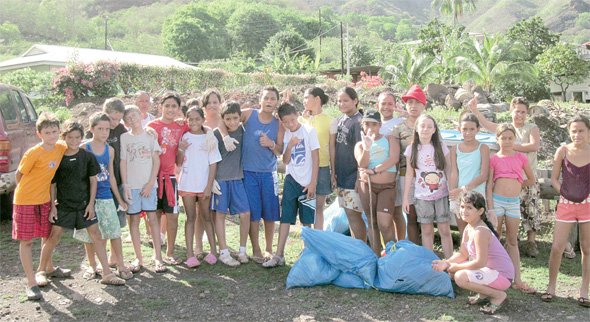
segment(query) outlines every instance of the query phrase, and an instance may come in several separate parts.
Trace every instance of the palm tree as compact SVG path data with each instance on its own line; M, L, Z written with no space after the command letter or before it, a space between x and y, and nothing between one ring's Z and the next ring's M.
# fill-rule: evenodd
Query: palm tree
M459 56L455 58L455 62L461 71L459 75L462 80L472 79L478 84L484 86L487 91L491 91L493 84L503 78L509 76L519 77L523 81L530 81L536 79L537 75L537 71L536 67L528 62L522 60L523 57L528 57L525 47L519 43L512 42L505 40L501 34L497 34L491 37L484 34L484 38L481 44L475 38L466 48L465 55Z
M456 25L456 22L458 18L462 17L464 10L465 6L470 12L476 9L475 4L476 0L435 0L431 3L432 8L436 8L440 6L440 10L441 14L453 14L453 29Z
M433 68L436 64L434 62L434 57L424 54L419 53L417 49L412 49L405 47L398 55L395 64L386 66L384 73L383 78L388 79L395 83L395 87L399 89L407 89L413 84L423 84L430 75Z

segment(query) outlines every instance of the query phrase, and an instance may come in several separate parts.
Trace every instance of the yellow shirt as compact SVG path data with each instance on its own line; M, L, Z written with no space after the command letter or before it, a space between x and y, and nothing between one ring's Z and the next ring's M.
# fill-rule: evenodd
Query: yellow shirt
M42 148L40 144L28 150L24 155L19 165L18 170L23 175L19 183L16 188L14 196L14 204L19 205L39 205L50 201L50 190L51 182L67 147L64 143L58 142L53 150L49 151Z
M322 113L317 115L306 118L302 116L299 119L300 123L312 126L316 129L320 146L319 153L319 167L326 167L330 165L329 144L329 140L330 136L329 129L332 117L326 114Z

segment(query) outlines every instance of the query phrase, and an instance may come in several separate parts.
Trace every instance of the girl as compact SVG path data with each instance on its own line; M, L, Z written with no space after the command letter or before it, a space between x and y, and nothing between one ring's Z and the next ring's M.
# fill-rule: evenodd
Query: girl
M526 117L528 114L529 104L527 99L523 97L516 97L512 99L510 106L510 112L512 119L512 124L516 132L516 141L513 147L514 151L522 152L527 156L533 175L536 171L537 167L537 152L540 146L540 135L539 128L533 123L526 122ZM535 241L536 232L541 228L540 221L540 216L538 204L539 197L539 185L536 183L522 189L520 196L520 206L522 210L523 218L523 227L528 236L528 242L526 245L526 254L531 257L536 257L538 250ZM477 108L477 99L475 98L468 103L469 107L484 127L490 131L495 132L499 124L490 122L481 114Z
M182 165L182 169L178 192L183 199L187 217L185 228L187 259L187 267L195 267L201 264L193 254L193 234L196 238L197 249L203 249L202 244L203 234L195 234L195 219L200 220L207 234L211 251L204 259L208 264L214 264L218 261L215 255L217 253L212 221L209 209L213 183L216 172L216 164L221 158L218 148L208 153L206 147L206 129L203 125L204 115L202 108L192 107L187 111L186 116L190 131L184 134L178 148L176 160L177 165ZM196 208L197 200L199 207L199 214L197 219Z
M580 227L580 242L582 257L582 282L578 304L585 307L590 307L590 302L588 294L590 279L590 163L590 122L586 116L578 115L567 123L572 143L559 148L555 155L551 179L552 185L561 195L556 214L556 220L554 230L554 238L549 261L549 281L546 292L541 297L542 301L551 302L555 293L556 281L561 261L561 256L564 250L568 235L574 223L578 222ZM561 172L562 176L562 184L558 181Z
M300 120L301 124L310 125L316 129L320 145L319 154L319 169L317 186L316 191L316 208L314 228L322 230L324 221L323 214L326 197L332 193L330 167L330 150L329 146L330 140L329 126L333 118L322 112L322 107L327 103L329 98L320 87L316 87L305 90L303 102L305 109Z
M361 139L361 123L362 115L358 110L358 95L354 89L350 87L344 87L337 93L338 108L344 114L334 119L330 125L330 160L331 168L334 169L331 175L332 188L338 190L338 200L340 207L344 208L347 217L349 221L350 230L353 237L366 242L366 228L365 223L362 217L362 207L359 196L355 189L357 178L358 168L358 164L354 156L354 150L355 146Z
M434 230L434 222L436 221L445 258L449 258L453 252L453 244L450 229L450 217L448 195L447 178L450 173L450 165L449 150L441 139L438 127L433 117L426 115L422 115L417 119L414 132L412 145L407 147L404 154L408 160L405 181L403 207L405 212L409 214L410 208L409 197L413 181L415 186L414 195L414 206L416 210L417 220L420 225L422 233L422 245L430 250L433 250ZM416 178L414 183L414 174Z
M381 255L381 234L385 244L396 239L392 215L395 202L395 193L396 165L399 159L399 143L391 136L385 136L380 133L381 123L380 113L373 108L364 114L362 126L365 134L361 133L362 141L356 144L355 151L355 157L359 166L359 178L360 184L359 195L369 223L369 238L371 242L371 247L377 256Z
M203 125L212 129L216 129L221 119L220 113L221 101L222 103L221 95L214 89L207 89L203 95L201 100L202 108L205 114L205 119Z
M515 274L513 288L518 289L525 293L534 293L537 291L521 280L520 271L520 257L517 238L521 212L519 195L523 186L527 186L535 183L535 178L532 171L527 156L520 152L514 151L513 147L516 139L516 131L512 125L507 123L503 123L498 126L496 130L496 135L500 148L499 152L490 158L490 167L486 189L487 195L488 209L492 209L498 218L498 231L502 231L503 222L506 221L506 247L514 266ZM523 181L523 169L527 179Z
M463 220L469 227L464 231L460 251L447 260L435 260L432 265L433 269L441 272L445 270L454 275L454 279L457 285L463 288L477 293L477 295L468 299L471 305L487 303L480 311L487 314L495 314L507 304L507 295L504 291L510 287L511 281L514 276L514 270L508 255L498 239L498 235L491 223L487 220L485 202L483 195L476 191L471 190L464 193L460 198L460 213Z
M408 115L403 109L397 107L397 98L393 92L389 91L384 91L379 94L378 98L377 107L382 118L382 122L380 132L384 135L391 135L394 127L398 124L406 120L404 117L393 117L395 111L400 115Z
M475 137L479 130L480 124L474 114L468 113L461 117L458 130L460 131L463 137L463 142L456 145L451 148L451 175L449 179L450 199L451 199L450 208L451 212L455 215L461 236L463 236L463 232L466 224L459 215L458 199L461 192L473 190L485 195L485 185L488 175L490 150L488 146L476 140Z
M396 125L393 130L392 134L399 143L400 147L400 153L404 152L408 146L412 144L412 140L414 133L414 127L417 119L425 108L426 100L426 96L418 84L414 84L402 98L405 103L408 116L405 121ZM406 157L402 154L399 161L398 168L398 176L396 186L396 195L399 196L396 200L394 212L394 219L397 219L396 224L403 221L402 205L404 192L406 169ZM407 235L409 240L416 244L419 244L419 233L415 209L413 205L414 187L412 183L409 197L410 207L410 212L406 212L407 218ZM400 228L396 227L398 234L398 240L405 236L405 229L400 232Z

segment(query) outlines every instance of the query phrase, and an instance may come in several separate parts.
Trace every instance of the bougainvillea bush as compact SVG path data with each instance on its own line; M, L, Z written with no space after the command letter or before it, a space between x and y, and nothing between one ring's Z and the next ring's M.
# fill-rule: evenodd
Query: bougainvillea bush
M360 88L367 90L371 89L375 87L379 87L385 85L384 81L381 77L377 76L371 76L367 75L364 71L361 71L360 76L361 76L361 80L355 83L354 82L350 84L351 87Z
M54 70L57 74L53 80L53 88L56 95L61 95L65 96L66 106L74 99L89 96L93 96L108 97L116 95L119 91L118 81L121 70L119 63L108 61L98 61L93 63L85 63L81 62L71 63L64 67Z

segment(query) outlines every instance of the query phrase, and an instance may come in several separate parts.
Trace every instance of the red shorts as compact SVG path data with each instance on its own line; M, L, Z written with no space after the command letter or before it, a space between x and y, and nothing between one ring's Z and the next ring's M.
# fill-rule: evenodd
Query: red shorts
M181 197L186 197L188 196L202 198L204 197L204 193L200 193L190 192L180 191L179 189L178 194Z
M52 226L48 218L50 210L50 202L39 205L13 205L13 215L12 238L16 240L33 240L35 237L48 238L50 234Z
M584 201L577 203L570 201L561 196L557 209L556 214L556 221L572 223L580 222L578 223L590 222L590 195Z

